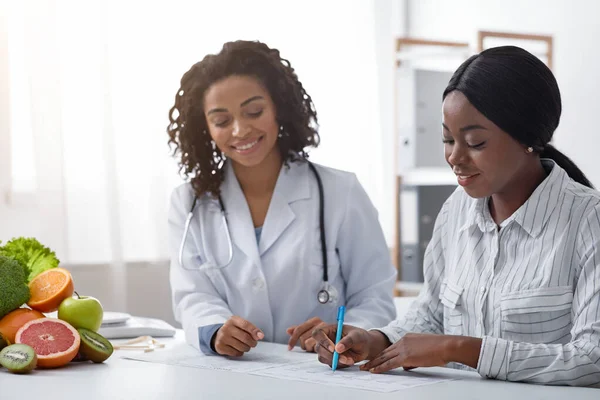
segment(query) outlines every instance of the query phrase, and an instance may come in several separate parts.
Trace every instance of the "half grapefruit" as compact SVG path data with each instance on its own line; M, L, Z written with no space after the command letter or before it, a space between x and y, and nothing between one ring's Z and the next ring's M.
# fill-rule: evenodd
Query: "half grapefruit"
M67 364L74 359L78 352L80 344L80 336L76 329L64 321L52 318L44 318L30 321L20 328L16 335L15 343L27 344L33 348L38 357L37 366L41 368L53 368L60 367Z

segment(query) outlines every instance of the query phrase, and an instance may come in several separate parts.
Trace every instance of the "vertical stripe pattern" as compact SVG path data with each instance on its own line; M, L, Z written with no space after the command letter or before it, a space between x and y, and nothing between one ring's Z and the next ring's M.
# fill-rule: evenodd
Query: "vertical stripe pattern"
M549 175L518 210L498 227L490 216L487 199L472 199L460 188L447 200L437 218L432 239L427 249L424 264L425 286L406 316L380 329L394 343L408 332L422 332L471 336L483 339L477 370L484 377L506 380L577 386L600 385L600 193L572 181L563 169L550 160L541 160Z

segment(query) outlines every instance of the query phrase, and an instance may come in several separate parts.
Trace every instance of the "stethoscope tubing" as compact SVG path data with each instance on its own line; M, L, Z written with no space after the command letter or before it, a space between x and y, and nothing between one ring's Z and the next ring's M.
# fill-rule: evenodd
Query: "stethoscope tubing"
M328 261L325 230L324 191L321 178L315 166L309 161L308 165L315 177L317 182L319 193L319 221L320 237L322 257L324 289L320 290L317 296L319 303L324 304L332 300L332 297L329 292L328 277ZM186 269L183 262L183 255L185 243L186 242L197 201L197 195L194 198L184 226L184 231L179 251L178 260L183 269ZM215 259L215 264L216 268L223 268L229 265L233 259L233 245L227 221L225 207L220 194L218 199L226 232L228 244L229 257L227 263L221 266L217 265ZM206 248L205 239L202 231L202 246ZM201 220L201 230L204 225Z

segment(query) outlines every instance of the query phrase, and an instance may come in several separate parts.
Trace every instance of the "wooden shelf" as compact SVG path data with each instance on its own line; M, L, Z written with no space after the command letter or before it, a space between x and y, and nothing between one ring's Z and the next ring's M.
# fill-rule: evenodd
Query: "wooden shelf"
M479 31L478 36L477 51L480 52L484 50L485 39L490 38L495 38L515 40L534 41L546 42L546 53L543 54L547 59L546 63L551 70L553 67L553 37L549 35L529 34L525 34L509 32L480 31Z

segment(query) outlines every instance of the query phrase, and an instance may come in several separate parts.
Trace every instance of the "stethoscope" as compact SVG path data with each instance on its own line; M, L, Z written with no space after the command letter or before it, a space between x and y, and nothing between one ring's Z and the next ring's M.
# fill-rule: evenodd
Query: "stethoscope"
M320 304L326 304L337 300L337 289L328 283L328 260L325 236L324 207L324 195L323 186L320 175L312 163L307 162L317 181L319 193L319 219L320 235L323 270L323 274L322 278L323 282L322 287L317 294L317 299ZM227 237L229 257L226 263L222 265L214 264L216 268L223 268L231 264L233 257L233 245L227 221L225 207L221 197L219 195L218 200ZM192 270L184 267L183 258L184 248L197 200L195 195L185 223L184 232L179 250L179 263L183 269ZM202 230L201 234L202 246L206 249L204 232ZM205 224L200 220L201 230Z

